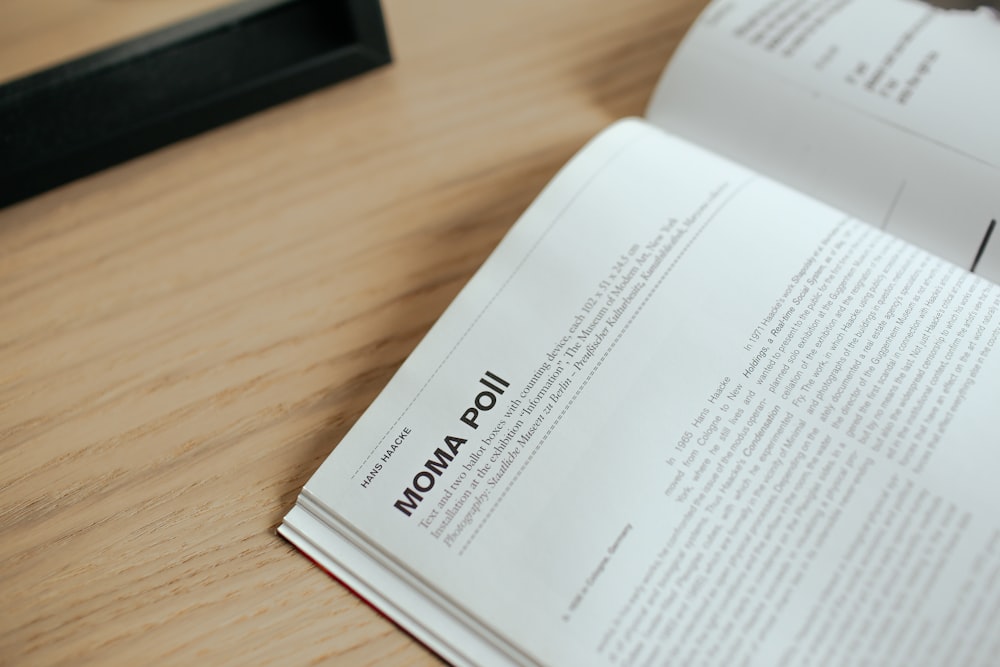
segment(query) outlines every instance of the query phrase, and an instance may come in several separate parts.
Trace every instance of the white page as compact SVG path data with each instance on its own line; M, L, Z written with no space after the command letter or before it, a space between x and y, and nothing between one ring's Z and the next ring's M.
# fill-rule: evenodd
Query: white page
M992 221L1000 219L1000 15L995 10L947 11L918 0L719 0L709 6L686 36L659 83L647 113L649 119L675 133L833 205L970 269ZM978 273L1000 282L1000 244L987 245L976 269Z
M1000 288L867 226L635 120L611 127L571 162L528 210L310 482L300 507L287 517L283 533L449 659L468 663L639 664L654 662L773 665L842 662L846 654L870 656L876 664L944 664L975 651L990 652L1000 611L1000 534L995 512L1000 461L992 401L1000 389L1000 357L995 354ZM446 435L462 439L450 461L434 451L449 452ZM336 530L320 531L315 516L324 516Z

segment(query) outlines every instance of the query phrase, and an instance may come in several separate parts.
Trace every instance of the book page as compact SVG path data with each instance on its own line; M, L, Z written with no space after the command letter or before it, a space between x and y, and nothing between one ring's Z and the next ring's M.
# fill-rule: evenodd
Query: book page
M841 664L847 654L887 665L943 664L994 655L1000 612L1000 526L996 514L1000 465L993 400L999 390L1000 288L842 213L635 120L609 128L567 166L519 221L309 483L281 532L390 616L455 663L608 665L683 664Z
M1000 247L991 231L1000 217L1000 67L1000 13L993 9L947 10L920 0L716 0L707 8L685 38L660 81L646 115L651 121L925 248L961 266L1000 282Z

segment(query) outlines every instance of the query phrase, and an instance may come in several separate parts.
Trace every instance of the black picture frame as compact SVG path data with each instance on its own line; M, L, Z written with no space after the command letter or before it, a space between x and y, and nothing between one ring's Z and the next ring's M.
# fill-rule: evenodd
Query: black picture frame
M0 208L160 147L390 62L391 55L379 0L245 0L0 86Z

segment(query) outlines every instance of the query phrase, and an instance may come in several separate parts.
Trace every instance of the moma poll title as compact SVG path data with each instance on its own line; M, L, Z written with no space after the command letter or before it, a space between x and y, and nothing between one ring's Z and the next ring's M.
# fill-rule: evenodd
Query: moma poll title
M394 507L407 516L411 516L426 493L430 492L458 453L460 447L467 442L467 438L447 434L443 439L444 446L436 448L420 469L413 475L411 483L404 491L401 499L395 501ZM464 424L466 428L477 429L479 425L478 420L481 413L489 411L496 406L498 398L510 386L508 381L487 370L479 380L479 384L487 388L476 395L471 405L464 410L459 419L459 424Z

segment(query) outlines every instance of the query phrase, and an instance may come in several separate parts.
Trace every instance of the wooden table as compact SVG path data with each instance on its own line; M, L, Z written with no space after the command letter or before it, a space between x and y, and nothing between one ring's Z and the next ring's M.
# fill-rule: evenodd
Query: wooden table
M704 0L569 0L498 2L385 0L394 64L0 211L0 664L281 663L411 664L435 662L433 656L276 537L275 528L306 481L550 176L591 136L615 118L642 112L656 78ZM13 0L0 11L0 25L32 27L39 39L0 39L3 77L22 72L63 47L70 54L95 36L121 37L169 12L162 2L130 3L130 19L115 2ZM102 24L86 8L119 20ZM21 12L18 24L3 19L13 8Z

